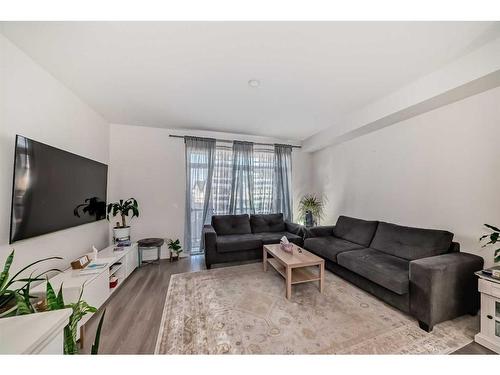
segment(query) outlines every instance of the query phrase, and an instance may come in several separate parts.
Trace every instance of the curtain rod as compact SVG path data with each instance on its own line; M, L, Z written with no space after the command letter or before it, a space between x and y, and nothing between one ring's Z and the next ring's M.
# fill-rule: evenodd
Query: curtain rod
M251 142L255 145L268 146L273 146L276 144L270 143L263 143ZM220 142L232 143L237 140L214 139L217 141ZM172 134L168 136L174 138L180 138L184 139L188 136L172 135ZM284 144L285 146L289 146L293 148L301 148L301 146L294 145Z

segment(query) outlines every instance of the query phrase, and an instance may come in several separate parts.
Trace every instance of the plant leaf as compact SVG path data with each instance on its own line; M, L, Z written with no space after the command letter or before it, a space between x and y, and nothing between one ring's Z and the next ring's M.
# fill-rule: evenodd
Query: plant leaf
M56 297L57 304L61 309L64 308L65 304L64 305L63 288L63 284L61 284L60 288Z
M497 232L500 232L500 229L492 225L488 224L485 224L483 225L490 229Z
M61 309L61 308L59 304L58 298L51 284L47 278L46 287L46 295L47 307L49 311L57 310ZM62 290L62 285L61 288Z
M36 264L50 260L59 260L64 258L57 256L54 257L50 257L41 259L37 261L33 262L27 266L23 268L14 275L7 284L8 285L10 285L16 281L15 278L18 276L23 272Z
M7 285L9 274L9 270L13 262L14 256L14 250L12 250L12 251L6 260L3 271L0 274L0 290L3 290L6 285Z
M485 238L489 236L488 234L484 234L486 235L482 235L479 239L479 241L481 241Z
M18 293L15 294L17 308L17 312L16 315L24 315L31 314L32 312L30 308L26 302L24 296Z
M93 355L97 355L99 350L99 346L101 331L105 315L106 311L105 309L102 314L99 322L98 325L94 341L91 348L91 354Z
M68 325L64 327L64 354L70 354L70 355L74 354L78 354L78 349L76 343L76 333L74 337L69 327L69 325Z
M0 308L4 308L6 306L14 299L15 299L15 295L16 291L8 290L4 290L0 296Z

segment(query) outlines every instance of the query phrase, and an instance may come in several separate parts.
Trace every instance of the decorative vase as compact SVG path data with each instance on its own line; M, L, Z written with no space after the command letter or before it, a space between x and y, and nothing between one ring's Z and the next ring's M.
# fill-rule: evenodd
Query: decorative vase
M308 227L313 227L314 225L314 221L313 216L311 211L306 211L305 218L305 226Z

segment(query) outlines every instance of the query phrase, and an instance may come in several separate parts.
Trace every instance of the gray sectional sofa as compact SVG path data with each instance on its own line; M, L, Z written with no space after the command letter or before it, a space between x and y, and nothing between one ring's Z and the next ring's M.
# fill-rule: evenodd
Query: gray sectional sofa
M241 214L243 215L217 215L212 217L211 225L205 225L203 229L203 234L205 249L205 261L207 269L211 268L212 264L239 261L252 260L262 258L263 245L278 243L283 235L290 241L302 247L303 241L302 225L286 222L283 218L283 214L278 214L254 215Z
M453 234L447 231L415 228L402 226L384 222L368 221L344 216L340 216L335 226L322 226L305 229L304 248L324 258L326 268L391 305L415 317L422 329L430 332L435 324L469 313L475 315L479 308L479 295L477 289L477 280L473 272L483 269L483 258L472 254L459 252L459 244L453 241Z

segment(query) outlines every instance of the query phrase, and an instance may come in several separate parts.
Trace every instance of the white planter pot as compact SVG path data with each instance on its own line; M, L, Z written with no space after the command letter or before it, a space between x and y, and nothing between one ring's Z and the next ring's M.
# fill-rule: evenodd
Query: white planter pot
M114 236L115 240L116 239L130 238L130 226L125 227L113 228Z

